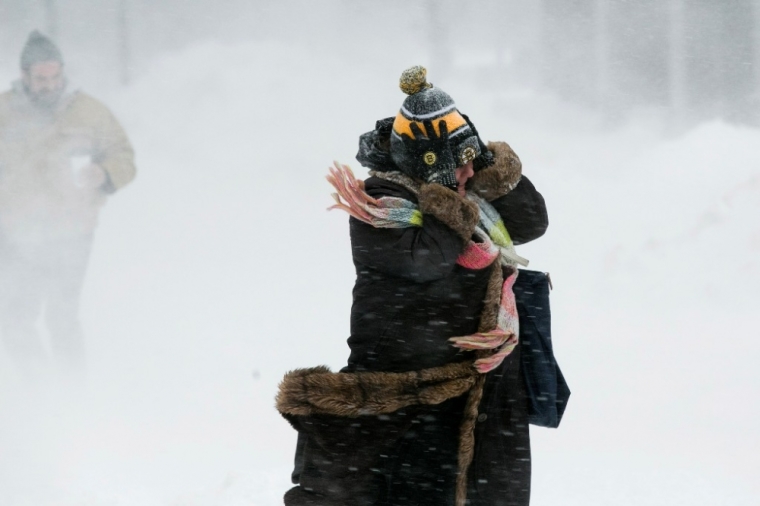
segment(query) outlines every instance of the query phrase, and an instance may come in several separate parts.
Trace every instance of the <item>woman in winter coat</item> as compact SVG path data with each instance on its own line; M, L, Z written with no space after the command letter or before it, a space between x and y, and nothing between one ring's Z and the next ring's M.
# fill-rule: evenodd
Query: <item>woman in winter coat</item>
M541 237L548 224L544 200L522 173L519 159L505 142L483 144L469 118L459 113L450 96L426 82L424 67L412 67L401 76L401 87L408 95L397 117L378 121L375 130L361 136L357 159L372 171L365 182L355 180L347 167L336 167L329 178L338 191L336 207L349 211L353 259L357 273L351 317L350 354L346 368L335 374L324 367L296 370L286 374L277 397L277 408L300 434L292 489L285 494L286 506L437 505L528 505L530 490L530 452L526 401L520 370L517 316L512 289L521 260L512 246Z

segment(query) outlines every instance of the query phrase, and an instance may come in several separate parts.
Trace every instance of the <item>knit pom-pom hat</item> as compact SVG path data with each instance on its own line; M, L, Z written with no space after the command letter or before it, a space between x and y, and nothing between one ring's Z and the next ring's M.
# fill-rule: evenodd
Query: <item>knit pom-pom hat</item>
M400 170L411 177L420 178L427 168L425 161L411 152L402 140L402 135L414 138L411 126L415 122L422 132L427 132L423 122L431 122L436 135L440 135L439 122L445 121L449 136L448 146L452 153L458 168L482 155L477 136L464 118L457 109L454 101L447 93L427 82L425 67L416 66L403 71L400 80L400 89L409 96L405 99L393 123L390 142L391 157Z

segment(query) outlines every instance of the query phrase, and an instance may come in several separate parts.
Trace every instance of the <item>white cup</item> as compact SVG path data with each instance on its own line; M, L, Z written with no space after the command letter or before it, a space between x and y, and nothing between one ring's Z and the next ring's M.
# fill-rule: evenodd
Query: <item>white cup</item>
M70 164L72 175L74 185L78 187L83 187L82 183L80 181L80 176L81 170L88 166L92 163L92 159L90 155L79 155L70 157Z

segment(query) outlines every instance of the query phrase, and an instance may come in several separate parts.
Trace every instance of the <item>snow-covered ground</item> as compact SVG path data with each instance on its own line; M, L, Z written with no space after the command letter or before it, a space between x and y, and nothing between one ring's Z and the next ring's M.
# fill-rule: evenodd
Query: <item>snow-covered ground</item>
M135 183L113 198L103 212L84 295L82 316L88 335L90 369L86 388L64 383L23 385L0 354L0 506L147 505L188 506L277 505L288 485L295 434L272 408L276 385L285 370L324 363L338 369L345 362L353 275L345 214L325 212L331 191L323 177L333 158L353 165L358 135L372 128L376 119L395 114L404 97L395 85L403 66L352 65L302 46L260 43L225 46L207 42L156 62L153 69L130 87L101 95L128 130L138 155L139 174ZM760 468L757 394L760 387L758 330L760 301L760 132L715 121L675 133L659 114L642 115L621 128L605 129L602 118L530 91L486 92L465 79L436 80L431 68L432 81L450 93L487 139L508 140L523 160L524 170L548 201L551 226L543 238L518 250L535 269L552 272L555 350L573 394L560 430L533 429L534 456L533 505L755 505L760 492L755 475Z

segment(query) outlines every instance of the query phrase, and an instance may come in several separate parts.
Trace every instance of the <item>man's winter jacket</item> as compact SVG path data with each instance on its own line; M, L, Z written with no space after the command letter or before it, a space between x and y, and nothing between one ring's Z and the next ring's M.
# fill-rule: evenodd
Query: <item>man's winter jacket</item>
M13 89L0 95L0 233L10 242L84 236L91 234L96 224L97 214L105 199L106 194L117 190L129 183L135 175L133 150L121 126L105 106L85 93L75 92L64 94L54 109L46 109L35 106L29 99L20 82L15 84ZM76 186L75 177L76 164L93 162L104 169L108 180L101 189L84 189Z

